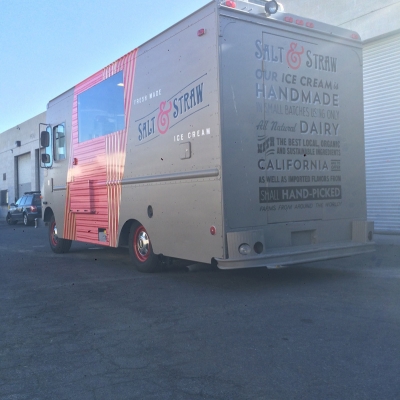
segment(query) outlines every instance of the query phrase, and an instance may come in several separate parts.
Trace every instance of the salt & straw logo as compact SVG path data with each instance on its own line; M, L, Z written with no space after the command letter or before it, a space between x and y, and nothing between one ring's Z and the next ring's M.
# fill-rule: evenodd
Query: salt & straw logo
M208 106L208 104L203 107L203 96L204 82L199 82L206 74L187 85L168 100L162 101L156 109L144 117L137 120L138 138L139 142L149 138L154 138L160 135L164 135L173 127L191 115Z
M290 69L297 70L302 66L319 71L324 71L333 73L337 73L338 63L338 59L325 53L315 52L309 49L310 44L306 44L305 47L297 42L293 41L284 46L280 46L276 44L264 43L260 40L256 40L255 43L256 48L255 57L260 60L273 64L274 63L283 64L285 60ZM256 76L259 80L263 75L266 79L277 80L277 74L273 72L268 78L266 78L271 71L260 72L262 71L257 69ZM321 48L324 46L313 47L316 48Z

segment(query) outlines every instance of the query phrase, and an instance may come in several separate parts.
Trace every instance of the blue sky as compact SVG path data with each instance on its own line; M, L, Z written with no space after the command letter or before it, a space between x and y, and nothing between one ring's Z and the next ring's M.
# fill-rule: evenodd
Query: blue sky
M48 101L67 90L84 79L156 35L209 2L208 0L178 0L156 1L118 0L0 0L0 132L7 130L46 110Z

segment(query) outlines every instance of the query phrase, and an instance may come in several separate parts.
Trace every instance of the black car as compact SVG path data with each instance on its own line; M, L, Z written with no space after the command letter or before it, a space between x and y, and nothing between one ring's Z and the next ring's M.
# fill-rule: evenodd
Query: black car
M35 219L42 217L41 194L38 190L34 192L25 192L23 196L14 203L10 204L8 214L7 212L6 220L9 225L15 224L21 220L26 226L34 223Z

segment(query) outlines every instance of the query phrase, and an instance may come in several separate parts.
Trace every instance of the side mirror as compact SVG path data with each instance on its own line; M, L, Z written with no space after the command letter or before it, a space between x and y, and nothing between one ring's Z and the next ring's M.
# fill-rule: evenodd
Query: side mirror
M41 156L41 160L43 164L49 164L50 162L50 155L48 154L42 154Z
M41 147L45 148L49 146L50 142L50 136L48 131L42 131L40 135L40 141Z

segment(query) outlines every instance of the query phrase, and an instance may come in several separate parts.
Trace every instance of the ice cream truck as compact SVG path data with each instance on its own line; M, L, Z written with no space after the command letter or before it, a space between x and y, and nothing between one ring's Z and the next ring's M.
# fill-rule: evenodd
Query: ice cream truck
M134 266L141 272L156 272L165 260L182 259L214 264L223 269L286 265L353 255L373 251L373 222L367 221L363 113L362 44L356 32L287 13L274 1L216 1L210 3L49 102L45 124L40 125L41 164L45 174L42 192L43 220L47 226L50 246L55 253L67 253L73 240L112 247L127 246Z

